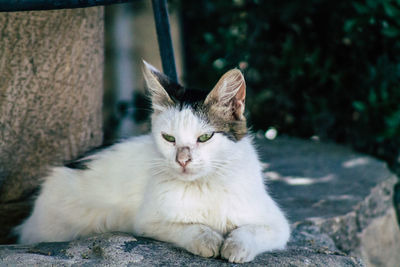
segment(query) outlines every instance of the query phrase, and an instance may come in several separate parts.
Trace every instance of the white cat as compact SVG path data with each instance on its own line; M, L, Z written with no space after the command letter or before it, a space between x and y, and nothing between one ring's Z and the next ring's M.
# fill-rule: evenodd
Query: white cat
M111 231L123 231L172 243L193 253L205 257L221 257L237 263L252 261L258 253L284 248L290 236L290 227L283 213L268 194L264 186L261 165L251 139L247 134L246 121L244 117L245 81L240 71L235 69L226 73L208 95L202 95L202 91L188 90L174 83L149 64L145 63L144 74L151 97L153 110L152 119L152 133L133 138L65 167L54 168L45 180L30 217L17 228L20 243L32 243L46 241L65 241L95 233Z

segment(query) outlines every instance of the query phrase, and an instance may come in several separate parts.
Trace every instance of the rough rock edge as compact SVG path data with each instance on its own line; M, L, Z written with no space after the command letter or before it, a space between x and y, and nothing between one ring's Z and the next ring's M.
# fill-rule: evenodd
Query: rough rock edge
M384 182L372 188L369 196L368 196L355 207L353 211L342 216L338 216L330 218L310 218L308 221L315 225L324 233L330 236L338 248L345 253L351 254L354 250L356 248L361 246L360 237L361 232L375 219L385 216L389 212L388 207L392 206L393 193L393 189L398 179L395 175L392 175Z
M74 265L97 266L159 266L164 265L187 266L231 266L232 264L220 259L208 259L193 255L184 250L163 242L142 238L135 238L130 235L122 233L106 233L68 242L46 243L40 243L32 246L16 245L0 246L0 265L24 266L29 265L51 266L55 265L66 266ZM355 257L349 256L338 250L331 239L325 234L321 234L318 228L312 224L303 223L296 226L291 240L286 250L260 254L253 262L243 265L286 266L307 266L311 264L315 266L365 266L361 260Z

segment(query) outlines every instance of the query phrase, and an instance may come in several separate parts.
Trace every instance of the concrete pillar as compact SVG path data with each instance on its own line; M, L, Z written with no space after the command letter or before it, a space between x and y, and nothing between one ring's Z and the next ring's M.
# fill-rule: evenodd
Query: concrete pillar
M103 6L93 8L46 11L0 13L0 243L8 241L6 236L12 226L29 212L29 201L27 200L40 184L39 178L46 174L49 165L61 164L76 157L90 148L102 143L102 120L101 113L103 90L103 51L104 41Z

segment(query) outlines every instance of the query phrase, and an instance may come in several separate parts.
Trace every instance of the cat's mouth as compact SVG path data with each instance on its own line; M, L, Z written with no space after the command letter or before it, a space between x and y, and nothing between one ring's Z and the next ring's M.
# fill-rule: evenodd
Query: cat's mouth
M181 169L181 173L185 175L189 175L193 173L188 169L189 168L183 167Z
M197 179L201 177L202 176L202 172L200 168L199 170L197 167L189 165L190 166L183 166L185 167L180 166L177 168L175 170L178 175L179 178L185 181L192 181Z
M191 168L185 167L181 167L179 171L180 176L185 180L188 181L196 180L198 177L199 176L195 174L197 173Z

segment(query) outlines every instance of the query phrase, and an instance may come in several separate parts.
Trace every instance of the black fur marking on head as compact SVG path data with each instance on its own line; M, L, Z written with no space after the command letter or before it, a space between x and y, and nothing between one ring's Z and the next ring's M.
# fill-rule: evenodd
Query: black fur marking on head
M184 87L179 84L172 81L166 76L164 74L157 72L153 72L157 79L173 101L175 105L181 109L185 106L190 106L194 108L200 104L203 103L209 92L203 90L199 90L187 88Z
M77 159L79 160L72 161L65 164L65 167L72 169L81 170L87 170L89 169L88 164L89 163L93 160L91 159Z
M113 145L114 144L104 144L96 148L90 150L86 152L76 159L74 160L68 161L64 166L71 169L82 170L86 170L90 169L89 167L89 163L96 159L94 158L96 157L91 157L98 153L105 150L106 149Z
M221 131L217 131L214 133L219 133L225 136L226 137L230 140L234 142L237 142L238 140L233 133L229 132Z

